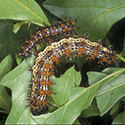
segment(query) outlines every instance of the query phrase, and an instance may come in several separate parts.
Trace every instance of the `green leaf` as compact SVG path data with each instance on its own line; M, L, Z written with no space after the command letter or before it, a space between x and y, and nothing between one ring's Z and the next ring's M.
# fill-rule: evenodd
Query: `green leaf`
M0 81L3 77L3 76L9 72L12 66L12 59L10 55L7 56L1 61L0 66Z
M82 111L82 112L81 116L85 118L92 117L92 116L96 116L100 115L100 113L96 103L96 100L94 99L90 106L86 109Z
M125 112L121 112L123 113L119 113L113 121L112 124L116 124L123 125L125 123L125 119L124 115L125 117Z
M121 101L125 102L125 97L122 98L116 102L116 103L113 107L110 112L110 115L113 115L118 109Z
M12 31L13 26L13 22L11 21L5 20L3 21L4 20L0 21L0 28L1 26L0 34L1 38L0 36L0 53L1 51L0 56L0 60L1 60L6 56L9 54L12 54L10 55L14 56L14 52L18 51L16 50L20 48L20 44L19 44L21 40L24 40L24 38L22 37L25 33L25 37L29 36L28 35L28 34L25 27L23 26L18 34L14 34Z
M74 125L81 125L79 121L80 120L76 120L73 124Z
M90 39L95 40L97 40L104 37L107 33L113 24L125 17L125 2L124 0L120 0L120 2L116 0L110 1L112 0L92 0L88 2L88 0L50 0L46 0L43 5L49 12L58 17L62 18L69 17L67 18L71 17L73 21L74 20L77 19L76 24L80 29L76 32L80 35L82 35L85 33L89 34Z
M11 89L12 91L13 93L13 91L19 93L19 94L22 93L23 88L24 90L23 86L27 86L25 85L29 84L29 80L31 76L31 72L27 69L31 68L29 67L33 65L33 61L34 57L33 55L32 57L27 59L28 60L25 60L18 66L16 68L10 72L2 79L1 84L2 85L3 85ZM11 99L16 99L14 98L19 96L19 95L15 93L16 94L12 94L13 98ZM19 89L17 92L18 87Z
M124 87L125 82L124 78L124 74L121 75L112 77L109 82L108 80L107 83L109 84L107 84L101 88L98 92L96 96L97 102L98 107L100 111L100 114L103 115L110 110L115 103L121 98L124 96L125 96ZM94 72L89 72L87 73L89 78L89 84L91 85L100 80L106 77L110 76L111 72L112 73L118 72L123 70L124 72L124 67L123 69L121 68L106 68L106 69L101 72L102 73Z
M4 110L0 110L0 112L4 112L2 111L5 110L4 113L10 114L9 113L11 106L11 99L6 90L4 86L0 85L0 108Z
M97 82L103 78L107 76L108 75L103 73L97 72L92 72L90 71L87 73L89 81L89 85L91 85Z
M6 1L4 0L0 0L0 3L3 3L1 4L0 5L0 19L6 19L21 20L28 21L32 23L34 23L41 26L44 26L44 24L49 24L47 19L44 13L38 4L33 0L10 0Z
M119 105L122 100L121 99L117 101L114 105L110 112L110 115L112 115L118 110L119 106Z
M119 69L121 68L116 68L115 73L118 73L118 75L114 76L114 78L107 82L108 83L101 88L100 89L96 95L97 103L99 109L102 117L102 115L103 115L110 110L115 103L120 99L125 96L125 86L124 88L125 82L125 74L120 74L117 72L125 71L125 69L123 68ZM108 75L109 76L112 74ZM98 77L100 77L99 75Z
M4 109L6 113L8 113L10 109L11 101L10 97L6 91L5 87L1 85L1 82L0 84L0 108ZM12 59L10 55L8 55L7 57L6 55L6 59L5 57L0 64L0 82L3 77L5 75L9 72L12 66Z
M16 33L17 33L22 25L28 23L24 21L23 22L17 23L14 25L13 32Z
M74 67L73 67L69 69L68 69L64 75L62 77L58 78L55 77L52 79L54 83L56 83L55 87L53 88L52 86L52 90L57 94L52 95L53 99L57 106L57 107L61 106L66 103L71 95L72 88L75 86L79 86L81 79L81 75L79 71L78 73L75 69L74 71Z
M8 123L9 124L15 124L20 123L20 125L23 121L23 123L27 123L29 120L29 116L27 115L29 115L28 111L29 111L27 107L28 103L26 99L27 99L27 95L29 83L29 81L31 78L31 72L28 70L30 66L32 66L34 62L33 59L34 61L34 56L31 56L33 57L26 59L28 60L25 60L18 66L10 72L2 79L1 84L2 85L7 87L11 89L12 91L12 106L11 111L7 119L6 124Z

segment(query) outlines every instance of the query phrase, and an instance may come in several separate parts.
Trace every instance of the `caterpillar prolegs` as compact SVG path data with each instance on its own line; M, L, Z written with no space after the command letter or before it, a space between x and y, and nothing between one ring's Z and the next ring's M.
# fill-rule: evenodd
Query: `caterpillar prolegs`
M99 60L98 63L105 64L103 63L110 64L116 61L116 57L114 55L115 52L111 50L108 48L104 47L99 43L95 42L91 42L91 41L85 38L76 38L70 37L68 38L64 38L59 41L60 42L55 42L45 48L44 51L43 51L39 53L37 58L36 58L34 66L32 67L32 71L33 77L31 81L30 89L28 97L29 97L29 104L32 114L41 114L42 111L46 109L48 104L47 97L51 95L52 91L51 92L50 87L52 84L51 80L50 82L50 78L53 74L54 76L54 71L56 70L57 64L58 66L61 62L61 58L65 56L65 60L71 60L75 57L76 59L82 56L82 55L86 55L88 56L88 60L95 60L96 58Z

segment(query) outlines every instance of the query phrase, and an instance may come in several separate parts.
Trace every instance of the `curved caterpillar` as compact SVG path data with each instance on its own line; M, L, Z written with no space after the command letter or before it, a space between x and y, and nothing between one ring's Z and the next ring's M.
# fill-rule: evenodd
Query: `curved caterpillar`
M66 60L72 60L72 58L76 57L76 58L80 57L85 54L86 55L88 56L88 60L95 60L95 58L98 58L99 59L99 63L103 64L104 63L110 64L114 62L115 62L116 58L114 55L115 52L107 48L96 42L91 42L90 40L83 38L75 38L69 37L68 39L66 38L63 39L58 42L52 43L51 45L46 47L43 51L39 53L37 58L36 58L34 66L32 67L32 71L33 77L31 81L30 89L29 94L29 103L30 109L33 115L39 114L47 108L47 102L48 104L47 97L48 96L50 96L52 92L49 88L52 84L52 83L49 78L50 77L53 75L57 65L59 65L61 62L61 58L64 56Z
M53 37L58 38L59 36L60 35L64 37L65 35L65 37L70 36L74 33L74 30L78 29L74 26L75 22L76 21L69 22L71 21L67 22L69 21L61 21L56 24L52 26L47 26L42 29L38 30L33 34L30 36L30 40L25 40L26 45L22 45L21 48L21 50L18 55L23 58L28 57L31 55L32 50L36 48L36 46L42 42L42 40L44 41L48 41L46 43L48 44L53 42L52 36ZM45 40L48 38L49 38L49 40Z

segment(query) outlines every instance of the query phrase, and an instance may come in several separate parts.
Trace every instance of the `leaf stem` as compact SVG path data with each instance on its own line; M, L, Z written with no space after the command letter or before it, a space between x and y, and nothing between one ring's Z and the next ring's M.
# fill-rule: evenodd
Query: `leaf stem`
M1 113L9 114L9 112L8 111L0 110Z
M115 56L124 62L125 62L125 58L124 58L118 54L115 54Z

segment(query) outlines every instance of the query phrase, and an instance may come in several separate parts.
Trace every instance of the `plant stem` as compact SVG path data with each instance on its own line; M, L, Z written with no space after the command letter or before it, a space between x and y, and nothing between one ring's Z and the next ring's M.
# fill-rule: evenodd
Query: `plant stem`
M9 113L8 111L0 110L0 113L10 114Z
M125 58L124 58L118 54L115 54L115 56L124 62L125 62Z

